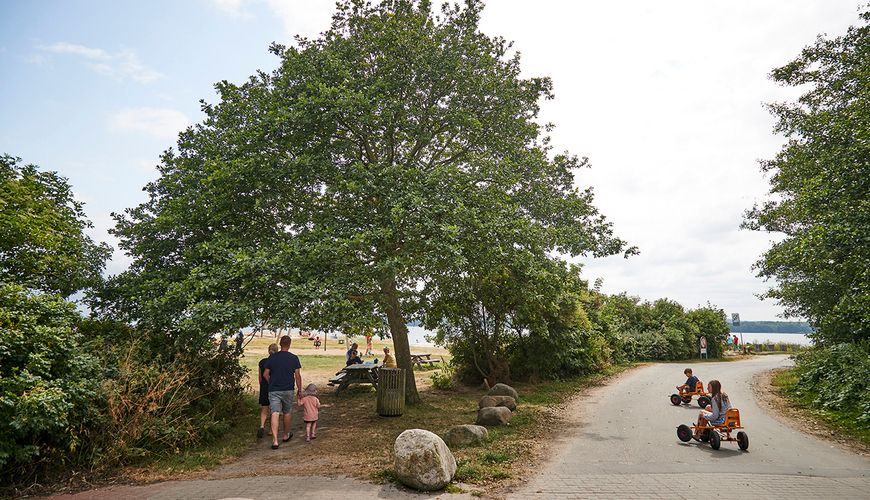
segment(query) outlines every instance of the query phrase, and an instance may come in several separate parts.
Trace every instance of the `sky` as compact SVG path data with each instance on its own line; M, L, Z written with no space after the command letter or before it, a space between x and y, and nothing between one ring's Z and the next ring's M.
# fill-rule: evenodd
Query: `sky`
M755 276L751 266L778 236L738 229L745 211L766 198L768 183L757 162L775 155L784 141L773 133L774 120L763 104L797 98L800 89L780 87L768 79L769 71L791 60L820 34L839 35L858 21L859 0L733 0L728 2L648 1L489 0L482 15L481 30L513 41L521 55L524 76L551 76L557 98L543 103L540 121L556 124L552 137L556 150L588 157L592 167L576 173L577 187L594 187L597 208L613 223L616 234L641 250L639 257L577 258L590 282L601 277L605 293L627 292L647 300L666 297L692 308L710 303L746 320L776 320L782 308L755 296L770 286ZM295 35L315 37L329 26L334 0L203 0L128 2L97 0L0 0L0 151L66 176L94 225L88 234L116 248L106 272L120 273L130 263L108 231L114 224L111 214L146 201L142 188L157 177L159 154L173 145L178 131L203 119L199 101L215 102L214 83L224 80L240 83L258 70L271 71L279 62L267 49L272 41L290 45Z

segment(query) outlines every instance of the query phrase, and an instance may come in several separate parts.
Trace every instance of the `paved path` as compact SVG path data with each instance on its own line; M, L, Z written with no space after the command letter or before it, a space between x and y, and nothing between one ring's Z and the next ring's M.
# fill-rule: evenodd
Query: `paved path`
M760 373L790 363L785 356L763 356L740 362L697 363L692 367L701 380L719 379L735 407L740 408L742 422L750 438L749 452L740 452L735 443L723 443L720 450L714 451L708 445L694 442L682 443L676 437L676 426L696 420L699 409L697 405L673 407L667 399L681 381L683 364L656 364L634 370L576 402L572 409L579 427L559 444L551 462L526 487L509 496L516 498L696 498L706 495L734 498L870 498L870 459L838 448L785 425L760 409L750 384Z
M392 485L377 485L350 478L331 478L307 476L263 476L213 480L199 480L171 481L140 486L119 486L87 491L73 495L61 495L49 497L53 500L113 500L117 499L132 500L237 500L248 499L267 500L290 499L335 500L351 498L366 499L372 498L413 499L422 500L448 497L453 500L471 496L439 493L427 494L412 492L398 488Z
M696 373L704 382L717 377L740 412L751 441L748 453L740 452L735 443L726 443L716 452L704 444L679 442L675 430L680 423L689 423L697 417L698 405L673 407L667 398L682 379L683 364L658 364L632 370L605 387L598 388L574 403L567 412L572 424L567 426L548 463L521 489L508 494L509 498L698 498L708 497L794 499L813 498L857 498L870 500L870 459L848 452L784 425L757 406L750 382L762 372L789 363L785 356L763 356L746 361L694 364ZM209 480L173 481L142 486L103 488L57 499L220 499L243 498L258 499L427 498L462 498L468 495L418 494L389 485L376 485L349 478L265 476Z

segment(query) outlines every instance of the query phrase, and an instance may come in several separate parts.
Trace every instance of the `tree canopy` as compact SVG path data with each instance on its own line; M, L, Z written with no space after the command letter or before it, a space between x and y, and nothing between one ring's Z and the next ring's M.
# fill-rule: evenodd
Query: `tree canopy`
M150 200L117 216L116 233L134 260L129 271L113 279L99 307L182 342L199 341L216 332L258 323L326 329L387 327L395 342L397 363L408 371L408 398L417 399L405 322L429 313L436 298L442 301L449 283L464 278L479 262L514 265L528 259L547 260L552 253L604 256L627 250L592 203L592 190L575 188L575 173L588 162L568 153L554 154L546 133L549 127L536 123L540 100L553 98L550 78L521 78L520 57L506 40L479 32L481 1L469 0L462 6L444 5L436 16L428 1L386 0L375 5L359 0L339 2L330 28L316 39L297 39L295 46L272 45L281 65L271 73L259 72L242 84L218 82L219 103L202 105L207 119L181 134L176 149L163 154L159 179L146 187Z
M3 154L0 158L0 280L48 293L55 293L66 296L98 282L110 249L105 243L97 244L83 232L92 225L85 217L82 203L75 200L71 188L66 179L51 171L40 171L36 165L21 165L21 159Z
M761 163L763 171L770 174L771 199L747 212L744 225L749 228L785 234L785 238L771 247L755 265L760 277L776 279L776 284L763 296L777 300L784 306L786 317L807 317L817 330L816 336L821 340L848 341L870 337L870 10L861 14L862 23L849 28L843 36L832 38L819 37L813 45L806 47L797 59L772 71L771 78L780 84L808 89L796 102L770 104L769 109L778 119L776 130L789 140L775 158Z

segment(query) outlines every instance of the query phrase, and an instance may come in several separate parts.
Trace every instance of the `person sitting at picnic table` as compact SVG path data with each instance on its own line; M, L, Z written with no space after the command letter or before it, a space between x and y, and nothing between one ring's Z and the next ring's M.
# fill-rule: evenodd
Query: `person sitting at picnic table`
M388 368L397 368L396 362L392 356L388 347L384 347L383 351L384 351L383 367Z
M358 348L358 344L357 343L353 343L346 353L346 361L349 361L351 358L353 353L357 352Z
M359 356L358 352L359 351L353 350L350 355L346 363L346 366L350 366L356 364L363 364L363 362Z

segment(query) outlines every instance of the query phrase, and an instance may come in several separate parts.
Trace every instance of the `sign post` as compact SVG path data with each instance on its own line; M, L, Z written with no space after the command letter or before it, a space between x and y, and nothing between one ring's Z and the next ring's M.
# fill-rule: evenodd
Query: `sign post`
M707 341L705 336L701 336L699 340L700 349L700 353L699 357L702 358L707 358Z

